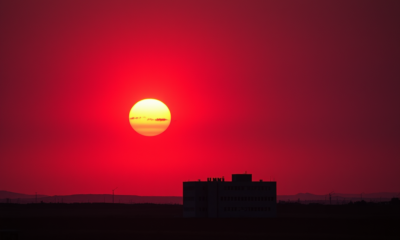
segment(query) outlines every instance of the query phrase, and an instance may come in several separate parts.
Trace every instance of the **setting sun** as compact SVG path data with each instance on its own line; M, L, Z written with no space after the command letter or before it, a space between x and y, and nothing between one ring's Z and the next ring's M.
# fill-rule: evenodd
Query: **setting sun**
M143 99L135 104L132 108L129 114L129 120L132 127L135 131L142 135L147 136L154 136L158 135L163 132L167 129L170 123L171 119L171 115L169 110L167 106L162 102L158 100L154 99Z

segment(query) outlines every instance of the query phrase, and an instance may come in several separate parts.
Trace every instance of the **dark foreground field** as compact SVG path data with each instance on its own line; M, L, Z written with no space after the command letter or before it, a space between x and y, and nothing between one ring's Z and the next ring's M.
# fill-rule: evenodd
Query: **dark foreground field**
M364 204L354 205L320 206L285 204L278 204L278 217L274 219L186 219L182 218L182 205L174 205L136 204L132 205L118 204L30 204L26 205L10 204L0 204L0 239L14 239L13 236L18 235L18 239L188 239L192 240L199 239L400 239L400 213L398 205L372 205Z

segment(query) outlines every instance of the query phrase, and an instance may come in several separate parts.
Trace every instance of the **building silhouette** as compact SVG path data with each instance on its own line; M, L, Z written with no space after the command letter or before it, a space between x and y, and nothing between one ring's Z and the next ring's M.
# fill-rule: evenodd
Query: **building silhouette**
M207 181L193 181L183 182L183 217L207 217L211 218L224 217L276 217L276 182L265 182L261 180L253 183L251 174L232 174L232 182L227 182L222 178L208 178Z

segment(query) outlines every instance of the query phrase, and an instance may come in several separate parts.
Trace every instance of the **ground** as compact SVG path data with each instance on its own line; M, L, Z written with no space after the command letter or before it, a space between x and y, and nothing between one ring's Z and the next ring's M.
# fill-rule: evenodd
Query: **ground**
M400 221L400 213L398 205L367 204L335 206L288 204L278 204L278 217L270 219L188 219L182 218L182 205L130 204L0 204L0 239L12 239L17 235L19 239L177 239L250 239L382 239L399 239L400 235L398 228Z

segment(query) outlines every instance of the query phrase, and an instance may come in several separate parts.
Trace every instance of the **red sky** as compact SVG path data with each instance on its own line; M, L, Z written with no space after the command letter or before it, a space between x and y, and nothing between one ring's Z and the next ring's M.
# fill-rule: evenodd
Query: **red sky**
M182 181L224 176L229 181L232 173L252 173L255 180L275 178L279 194L294 194L300 192L323 194L333 191L343 193L400 191L400 10L399 1L97 1L0 1L0 8L0 190L55 195L86 193L109 193L117 186L116 194L182 196ZM171 110L172 120L170 127L161 135L154 137L142 137L131 128L128 117L130 108L142 98L155 98L164 102Z

